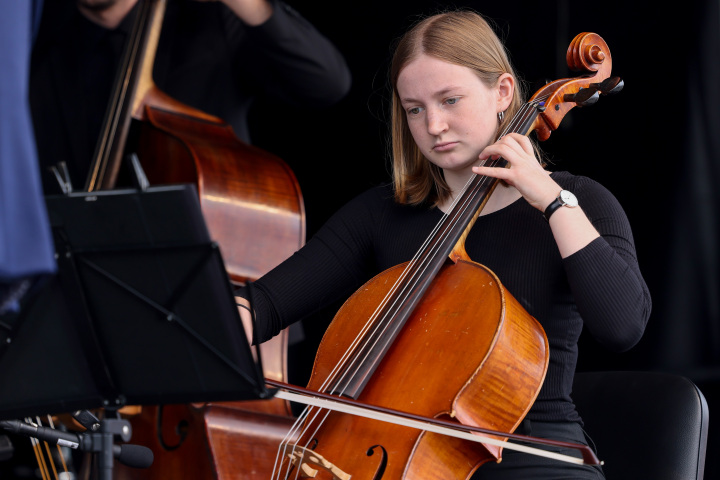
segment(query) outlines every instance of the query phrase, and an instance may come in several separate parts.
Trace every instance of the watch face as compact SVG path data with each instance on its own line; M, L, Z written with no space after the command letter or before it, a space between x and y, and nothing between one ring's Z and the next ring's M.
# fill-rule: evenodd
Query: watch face
M578 205L578 201L574 194L571 192L566 190L562 190L560 193L560 197L563 203L568 206L570 207L574 207Z

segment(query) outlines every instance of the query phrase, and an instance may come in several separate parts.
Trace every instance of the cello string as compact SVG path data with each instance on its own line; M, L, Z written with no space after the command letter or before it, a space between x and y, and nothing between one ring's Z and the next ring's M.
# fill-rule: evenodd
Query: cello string
M341 382L348 375L354 375L358 373L346 370L337 378L339 369L343 368L357 347L367 336L368 329L372 328L375 340L371 341L374 346L395 322L383 320L376 322L380 311L387 305L391 304L390 310L406 299L406 295L397 295L398 290L407 290L417 284L417 280L411 281L408 288L407 277L423 277L428 267L426 263L443 247L432 241L440 232L442 238L447 231L457 226L469 208L473 205L477 194L488 187L488 183L497 182L495 178L483 176L478 181L476 176L471 176L459 195L454 200L450 208L450 213L443 216L399 277L371 316L323 383L321 388L325 390L332 381ZM538 102L534 101L523 105L498 138L502 137L511 131L518 132L528 121L535 120L532 116L537 110ZM307 425L312 425L320 414L322 409L318 409L311 421L306 423L302 436L310 429ZM321 422L316 426L314 434L319 430L331 411L327 410ZM498 166L503 163L507 163L503 158L499 158L492 161L490 166ZM303 420L309 416L310 408L306 407L301 416ZM365 361L370 353L368 350L362 360ZM385 317L391 316L389 312L385 312ZM278 453L282 451L282 444Z
M377 312L388 303L388 299L396 298L395 303L398 302L396 294L398 290L397 286L401 284L406 291L407 285L406 279L411 274L416 276L424 274L425 265L418 266L416 259L421 256L428 259L427 245L431 243L432 238L438 231L453 228L457 221L452 217L446 215L436 226L432 233L426 240L423 246L406 268L404 274L397 280L395 285L388 294L366 325L372 323L377 316ZM523 117L527 116L525 112L530 110L528 106L524 105L521 109L520 114L515 116L506 129L503 135L509 130L515 127L523 121ZM341 367L345 364L345 359L355 349L358 342L354 342L348 349L347 354L337 366ZM330 382L337 379L333 371L323 386L327 387ZM458 210L456 206L459 200L463 198L462 195L456 198L451 209L454 213ZM360 340L364 337L367 331L367 325L358 336ZM381 326L375 328L383 328L387 331L387 324L380 324ZM466 183L466 189L469 184L473 177ZM403 301L404 297L401 295L399 301ZM461 211L467 208L465 205ZM431 248L430 253L434 253Z
M273 469L273 479L275 474L276 465L278 465L278 459L280 464L278 468L278 479L282 474L283 465L287 459L287 473L284 478L289 478L290 471L294 466L296 469L295 477L299 478L300 472L302 468L302 460L308 448L309 443L313 441L313 437L322 426L332 410L306 405L302 416L308 417L311 410L317 411L311 420L306 423L304 430L308 431L310 427L320 415L324 412L324 416L315 429L314 433L308 437L308 441L304 446L300 447L296 444L291 447L292 452L297 455L297 451L300 450L300 457L297 461L297 465L293 464L288 453L288 448L283 448L279 449ZM288 457L286 460L284 457Z
M293 425L291 429L292 432L299 431L303 432L298 434L298 438L302 438L315 424L315 432L307 438L309 443L313 436L323 424L330 412L322 409L317 409L310 420L306 420L311 416L311 408L306 406L302 413ZM330 383L337 378L337 372L347 361L347 359L352 353L362 339L369 326L377 315L373 314L363 327L361 333L357 335L350 347L345 352L340 362L336 364L333 370L323 384L320 389L326 389ZM287 440L293 436L289 433L279 446L275 462L276 465L284 463L284 457L283 453L287 450L284 446L290 442ZM318 417L321 416L324 410L325 414L321 420L317 422ZM341 378L347 375L347 370ZM306 443L302 448L308 448ZM299 425L304 424L302 428Z
M393 286L390 293L386 296L370 317L352 343L346 350L341 359L335 366L321 386L320 389L327 389L331 382L336 381L342 381L349 372L346 370L339 378L337 373L347 362L347 360L367 334L368 329L372 326L374 320L378 317L378 313L391 297L393 292L403 283L401 277ZM302 434L297 437L301 438L311 428L310 425L314 424L316 420L322 413L323 409L318 409L311 420L305 423ZM310 407L306 407L299 418L293 425L292 430L300 430L299 426L300 422L304 422L306 418L310 415ZM275 462L276 465L283 462L280 458L285 449L284 446L288 442L287 438L291 435L287 435L279 447ZM326 411L326 413L320 422L316 425L314 433L317 433L331 411ZM402 275L406 277L410 270L410 266L407 266ZM429 238L425 240L425 244L429 243ZM438 230L439 225L435 227L434 231ZM415 263L415 257L410 263ZM419 257L419 253L414 256ZM304 448L308 448L306 444ZM377 325L375 329L377 332Z
M509 131L517 131L530 120L534 120L533 114L536 112L537 102L533 102L529 104L524 104L505 129L501 136L505 135ZM489 177L481 177L480 182L474 182L478 185L473 195L461 195L456 198L451 208L451 213L455 213L459 210L462 213L474 204L472 201L475 197L475 193L486 186L487 182L493 182L497 180ZM445 237L445 231L452 228L457 224L459 215L445 216L434 231L442 230L441 234ZM391 322L381 322L379 328L383 329L383 334L394 324ZM417 271L411 272L415 276L420 275L424 275L426 266L421 265ZM435 253L430 248L430 255L426 252L422 253L423 258L427 258L432 255L437 253L437 247ZM406 269L407 272L416 267L417 262L413 261ZM464 190L478 177L472 176L465 185ZM466 199L461 208L457 208L458 201L464 198ZM397 282L399 283L404 282L408 275L404 274ZM395 303L404 301L404 297L395 297ZM387 296L393 296L398 288L393 288ZM430 237L426 240L424 245L428 245L430 242ZM492 164L497 164L502 160L499 159ZM412 287L404 287L405 290ZM419 252L416 257L420 256Z
M416 254L416 258L420 256L424 259L432 258L432 256L437 254L437 248L428 250L425 248L428 244L433 245L437 243L432 241L436 234L444 238L447 230L454 228L458 221L456 216L446 215L438 224L426 241L422 249ZM471 201L473 197L463 196L462 194L455 198L451 210L452 214L458 212L462 213L472 205ZM425 275L427 266L413 261L405 270L416 277ZM515 126L520 124L530 109L527 105L522 105L520 114L516 114L513 120L503 133L504 134ZM396 283L403 283L403 289L406 290L413 288L413 284L408 285L406 280L409 275L405 273ZM400 297L396 296L394 301L395 303L404 302L405 297L401 293ZM392 325L392 322L379 323L385 331ZM457 207L458 202L464 198L468 199L463 206L459 210ZM393 288L388 295L388 297L393 296L399 289ZM465 191L475 177L473 176L466 182ZM484 182L478 183L482 188Z
M310 414L310 407L306 406L293 425L288 433L280 444L276 456L273 468L273 478L275 478L275 471L278 470L278 479L281 474L282 466L285 461L285 454L288 450L287 445L289 445L289 439L294 436L294 432L299 431L301 425L304 425L303 429L306 431L309 427L306 425L313 423L322 409L317 409L318 411L312 419L308 421L305 421ZM297 438L301 438L305 433L297 433ZM293 451L299 446L296 444L291 447ZM307 443L306 445L300 448L307 448ZM289 464L287 468L291 468Z
M458 215L452 216L446 215L438 224L426 241L411 263L407 266L402 276L397 280L395 284L381 304L383 306L388 303L388 299L394 296L394 304L404 301L405 297L396 295L398 283L402 285L404 290L413 287L412 283L408 288L406 280L410 273L416 277L424 275L427 267L421 264L418 268L416 258L422 256L423 259L431 258L433 254L438 253L431 248L428 253L423 251L437 232L442 230L442 236L445 236L445 232L449 229L454 228L458 221ZM508 125L501 136L506 134L509 130L517 130L530 117L529 113L534 113L536 104L535 102L532 104L524 104ZM472 203L473 195L469 196L460 194L456 199L451 207L451 213L455 213L459 210L463 214ZM380 334L384 334L393 322L380 322L374 331L378 332L378 328L382 329ZM485 187L488 181L495 181L495 178L481 177L481 182L476 182L478 186L475 191ZM476 177L472 176L467 182L464 191L468 189L468 187ZM463 198L467 199L462 207L458 209L457 204ZM356 344L354 344L347 350L352 350ZM372 316L370 321L374 321L375 315ZM328 377L329 380L335 377Z

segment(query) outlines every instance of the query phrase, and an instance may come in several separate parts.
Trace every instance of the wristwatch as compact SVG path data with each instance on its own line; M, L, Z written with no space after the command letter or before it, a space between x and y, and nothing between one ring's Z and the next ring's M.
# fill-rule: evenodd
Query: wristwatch
M578 201L574 194L567 190L561 190L556 199L548 205L544 212L544 218L548 221L554 212L559 208L563 206L570 207L570 208L578 206Z

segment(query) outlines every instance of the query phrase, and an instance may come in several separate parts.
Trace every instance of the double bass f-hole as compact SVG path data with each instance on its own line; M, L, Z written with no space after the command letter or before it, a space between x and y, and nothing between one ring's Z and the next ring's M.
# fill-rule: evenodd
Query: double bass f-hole
M547 441L512 434L534 402L543 383L549 359L549 347L542 326L505 290L496 274L469 259L463 241L499 181L493 178L474 175L412 260L378 274L352 295L339 311L323 336L305 395L332 393L338 402L356 401L367 409L391 409L396 415L413 417L407 424L386 419L357 419L359 414L316 399L303 402L313 406L305 409L277 452L277 478L285 478L289 468L303 468L302 456L287 457L314 444L314 453L354 479L400 478L449 480L468 477L485 462L500 460L503 447L549 457L551 452L523 449L508 438L548 445ZM573 107L593 105L601 96L618 92L624 84L619 78L610 76L612 63L607 43L595 33L581 33L572 41L567 53L568 66L581 76L556 80L542 87L514 116L500 136L512 133L527 135L534 131L541 142L547 139ZM381 446L383 452L382 469L376 469L356 453L363 444ZM601 463L584 446L564 444L583 451L583 459L558 454L555 458L573 463ZM328 469L315 471L315 479L341 478ZM505 159L490 159L485 166L508 167ZM423 418L426 426L416 422Z
M165 405L157 405L156 432L158 442L162 449L169 452L177 449L183 445L188 435L189 425L188 421L184 419L177 420L174 427L174 433L178 437L174 444L170 444L165 438L164 428L165 424L164 415L163 416Z
M231 126L222 119L184 104L157 88L152 73L167 0L139 0L135 18L85 189L93 191L115 188L121 179L120 163L135 152L150 185L193 184L197 190L203 215L213 241L219 245L227 273L234 285L241 285L258 278L298 250L305 243L305 211L300 186L288 165L275 155L238 140ZM134 440L151 448L155 459L152 468L142 471L117 466L116 479L150 480L178 477L223 479L236 477L239 469L247 468L258 478L268 478L271 473L260 468L272 463L277 445L291 422L289 404L278 399L273 400L154 406L144 406L132 419ZM287 334L285 330L276 341L262 345L265 377L284 378Z

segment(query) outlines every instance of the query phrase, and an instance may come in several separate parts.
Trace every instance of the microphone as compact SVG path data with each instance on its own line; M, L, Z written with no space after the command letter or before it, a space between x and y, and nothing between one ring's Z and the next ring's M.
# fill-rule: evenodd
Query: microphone
M52 444L69 447L73 449L78 449L85 450L83 443L88 441L79 435L50 428L36 426L16 420L8 420L6 421L0 421L0 427L13 433L33 437ZM91 445L87 445L89 448Z
M152 450L144 446L132 444L113 445L113 455L118 461L124 465L135 468L147 468L152 465L154 458Z
M46 442L84 451L93 451L93 441L89 434L76 434L51 428L36 426L17 420L0 421L0 428L14 433L39 439ZM154 458L153 452L148 448L144 446L129 444L113 445L113 456L121 463L127 466L137 468L147 468L152 465Z

